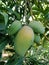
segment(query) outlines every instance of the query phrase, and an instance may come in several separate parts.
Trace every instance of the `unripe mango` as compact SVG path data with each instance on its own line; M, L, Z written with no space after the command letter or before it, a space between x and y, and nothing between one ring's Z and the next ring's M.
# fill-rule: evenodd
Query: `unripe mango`
M30 22L29 25L35 32L42 34L44 34L45 30L45 28L43 24L39 21L32 21L34 22Z
M35 34L34 36L34 40L36 43L40 43L41 39L40 35Z
M23 26L16 36L15 39L14 46L16 53L20 55L20 56L24 56L26 52L33 43L34 39L34 33L32 29L28 26Z
M8 34L11 35L12 35L19 31L22 26L21 22L17 20L15 20L11 25L8 30Z

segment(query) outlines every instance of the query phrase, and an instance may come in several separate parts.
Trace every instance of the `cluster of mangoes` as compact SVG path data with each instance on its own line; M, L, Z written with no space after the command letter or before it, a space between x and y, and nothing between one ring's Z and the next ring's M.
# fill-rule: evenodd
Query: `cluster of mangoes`
M33 21L31 22L27 25L22 26L21 22L19 21L14 21L9 28L9 32L8 33L9 35L13 35L13 34L17 33L15 37L14 43L14 47L17 54L21 56L24 56L27 51L29 48L34 42L39 43L40 41L40 35L37 35L40 34L44 34L45 30L45 28L41 22L37 21ZM37 33L37 34L36 34L36 33Z

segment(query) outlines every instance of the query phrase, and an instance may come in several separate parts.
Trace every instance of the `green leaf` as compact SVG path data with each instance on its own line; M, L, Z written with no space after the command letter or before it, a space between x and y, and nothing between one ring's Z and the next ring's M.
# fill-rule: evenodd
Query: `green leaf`
M20 58L16 64L14 65L22 65L23 59L24 58Z
M0 10L0 30L5 30L5 28L8 22L8 14L4 12L1 12Z
M0 53L0 58L1 60L2 53Z
M15 11L16 12L12 12L16 15L17 19L20 19L20 14Z
M49 41L48 40L44 40L44 48L48 50L49 50Z
M45 20L46 18L48 22L49 20L49 12L45 15Z
M14 14L17 18L19 21L20 19L20 13L17 13L17 11L13 11L11 8L7 8L5 9L9 12L8 13Z
M0 14L4 17L4 19L3 23L5 23L5 27L7 25L8 21L8 14L4 12L1 12L0 10ZM4 21L5 21L6 22L4 22Z
M0 23L0 30L5 30L5 26L4 23Z
M22 65L23 61L23 58L19 58L18 60L15 56L15 60L10 59L5 65ZM11 60L12 60L12 61L11 62Z
M33 10L32 11L34 15L36 14L37 16L40 12L41 11Z
M0 12L0 30L4 30L5 28L4 22L4 18L2 14L2 12Z
M8 14L4 12L3 14L5 22L5 27L7 25L8 21Z
M38 7L35 5L33 5L32 8L34 10L38 10Z
M4 61L0 61L0 65L4 65L6 63Z
M0 52L2 52L2 51L5 47L7 45L7 41L4 41L0 43Z

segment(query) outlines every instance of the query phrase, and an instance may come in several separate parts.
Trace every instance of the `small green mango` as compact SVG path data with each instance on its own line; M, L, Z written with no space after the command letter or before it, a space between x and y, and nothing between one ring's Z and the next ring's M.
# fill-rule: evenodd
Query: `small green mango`
M36 43L40 43L41 39L40 35L35 34L34 36L34 40Z
M8 34L11 35L12 35L19 31L22 26L22 23L21 25L20 21L15 20L11 25L8 30Z
M34 31L34 32L42 34L44 34L45 30L45 28L41 22L39 21L32 21L34 22L30 22L29 25Z

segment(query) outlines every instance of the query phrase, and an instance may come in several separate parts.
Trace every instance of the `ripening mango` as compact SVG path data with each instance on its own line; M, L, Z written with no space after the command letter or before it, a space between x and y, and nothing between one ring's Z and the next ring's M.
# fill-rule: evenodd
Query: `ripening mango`
M28 26L23 26L18 33L15 38L14 45L14 46L16 53L20 55L20 56L24 56L27 51L32 44L33 44L34 38L34 33L32 29L33 28L31 28Z

